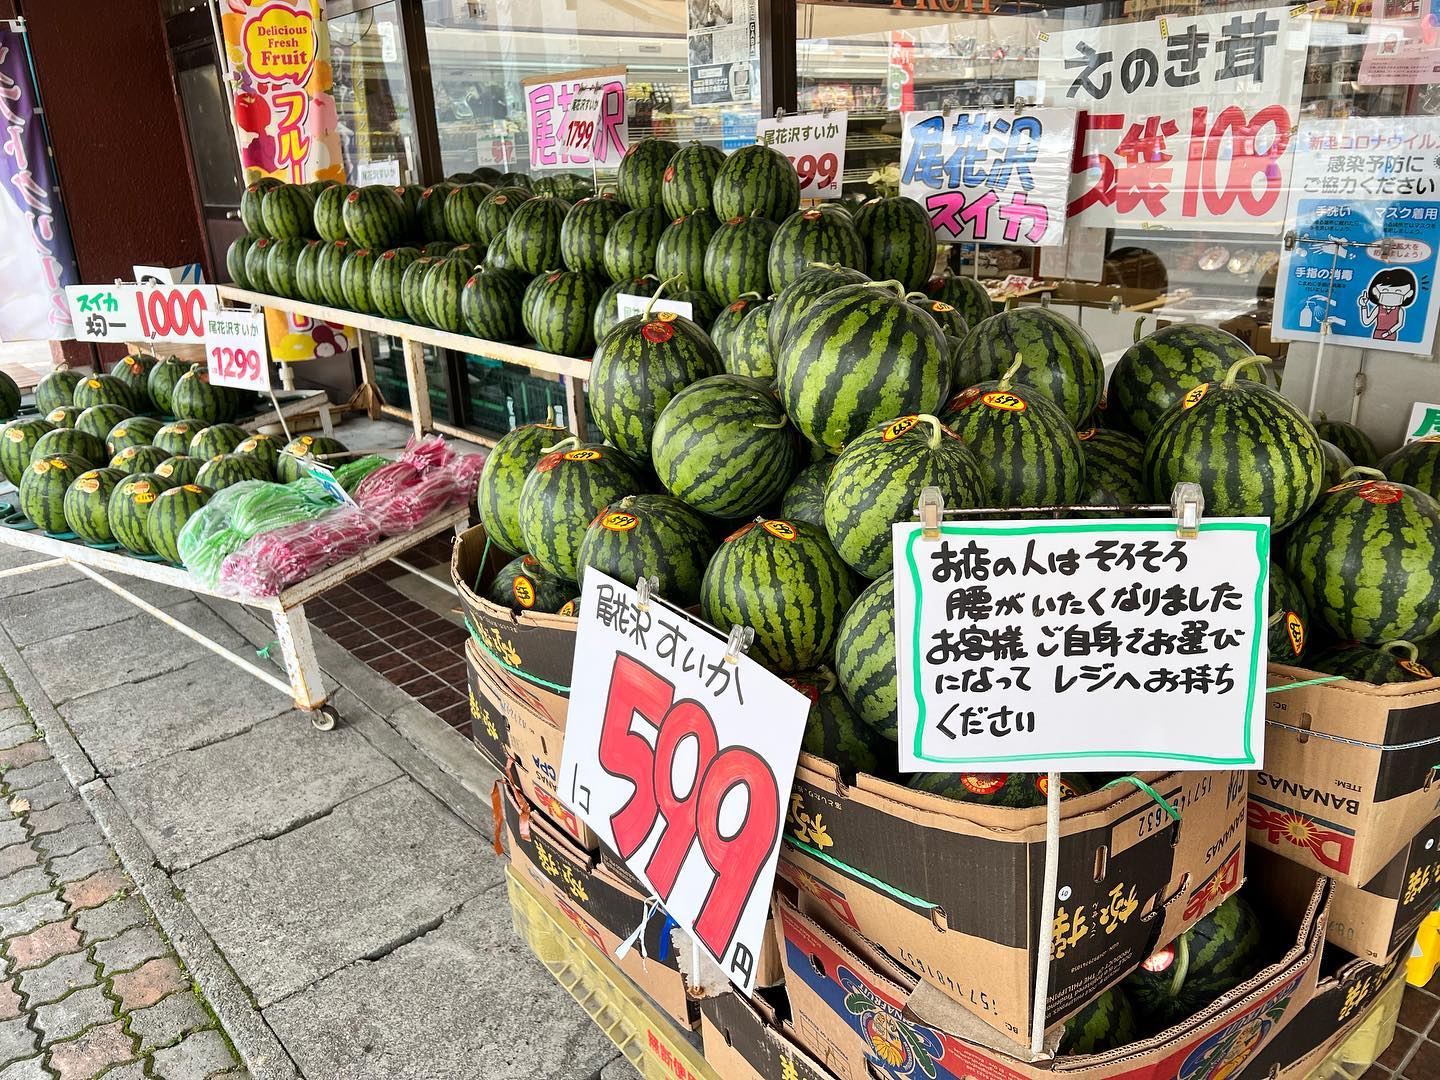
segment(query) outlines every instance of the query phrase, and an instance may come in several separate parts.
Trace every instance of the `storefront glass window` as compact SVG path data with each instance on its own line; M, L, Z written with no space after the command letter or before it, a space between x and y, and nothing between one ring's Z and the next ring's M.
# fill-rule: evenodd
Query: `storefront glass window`
M397 161L403 182L420 181L419 159L405 61L402 30L397 3L393 1L328 20L332 62L334 66L334 90L346 174L353 179L362 164Z

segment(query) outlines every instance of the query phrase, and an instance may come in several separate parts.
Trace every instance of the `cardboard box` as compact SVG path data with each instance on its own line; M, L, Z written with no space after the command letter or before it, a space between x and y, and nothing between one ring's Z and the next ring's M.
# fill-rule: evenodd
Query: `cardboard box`
M507 742L508 722L498 699L499 693L479 645L472 637L466 644L467 680L471 722L472 740L476 748L494 767L503 772L508 758Z
M825 910L1010 1039L1028 1043L1044 865L1045 809L1021 810L961 803L861 774L847 787L833 765L802 753L788 816L780 872L800 888L804 910ZM1220 903L1244 878L1245 781L1242 772L1141 774L1182 815L1176 823L1147 792L1126 784L1066 800L1063 805L1057 942L1047 1004L1049 1024L1071 1015Z
M648 907L645 895L610 873L597 857L577 847L570 838L530 807L512 786L501 781L497 785L512 866L525 881L533 886L667 1015L684 1028L694 1030L699 1022L698 1003L690 997L669 942L671 924L665 915ZM615 957L616 949L644 923L643 942L638 942L621 957Z
M1422 920L1440 904L1440 817L1432 821L1373 878L1361 888L1337 884L1332 900L1327 941L1350 954L1376 964L1382 963L1414 938Z
M1251 774L1248 832L1250 841L1351 886L1364 887L1440 810L1440 781L1435 771L1440 758L1440 678L1417 683L1374 685L1344 680L1267 694L1265 770ZM1268 682L1271 687L1323 677L1305 669L1270 664Z
M702 1044L707 1062L726 1080L834 1080L833 1076L801 1047L765 996L760 995L747 999L733 992L702 1001Z
M828 930L777 896L779 927L785 938L786 991L792 1010L792 1029L802 1045L840 1080L871 1080L872 1076L942 1080L1038 1080L1057 1074L1074 1074L1097 1080L1212 1080L1231 1076L1294 1018L1314 994L1323 942L1328 883L1321 879L1305 907L1294 914L1295 936L1285 955L1203 1011L1160 1035L1095 1056L1029 1059L1025 1047L1011 1043L1003 1050L995 1033L867 942L842 936L833 921ZM1058 1043L1058 1028L1047 1036L1047 1045Z

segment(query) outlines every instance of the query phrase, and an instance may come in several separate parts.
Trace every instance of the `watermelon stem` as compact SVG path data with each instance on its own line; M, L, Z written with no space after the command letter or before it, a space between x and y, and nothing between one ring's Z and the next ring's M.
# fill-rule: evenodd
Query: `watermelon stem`
M1404 654L1404 658L1413 663L1418 661L1418 647L1410 641L1402 639L1396 639L1380 646L1380 650L1395 656L1397 648Z
M666 288L678 280L678 276L671 276L673 277L661 281L647 304L644 313L644 318L648 320L655 301L659 299Z
M772 423L756 423L753 426L759 429L770 430L777 430L783 427L790 422L788 415L783 415L779 421Z
M1341 480L1343 481L1348 479L1355 474L1372 477L1382 480L1388 479L1382 471L1374 468L1362 466L1353 466L1342 473Z
M1268 365L1271 360L1267 357L1256 355L1239 360L1229 367L1221 388L1229 389L1235 386L1239 373L1246 368L1257 365Z
M1143 336L1142 331L1145 315L1137 316L1133 331L1132 343L1138 344L1142 339Z
M579 440L577 436L571 435L550 446L541 448L543 454L548 454L566 447L572 444L578 445Z
M871 283L878 288L888 288L895 292L897 296L903 297L905 293L904 283L897 279L887 279Z
M1005 391L1010 389L1012 379L1023 363L1023 355L1017 351L1013 362L1007 370L1006 370L997 384L998 390Z
M930 414L919 414L918 419L928 424L931 430L928 439L928 445L932 451L939 448L943 432L943 426L938 417Z
M1188 974L1189 958L1188 938L1189 930L1181 934L1177 942L1175 970L1172 979L1170 991L1171 996L1175 997L1179 995Z

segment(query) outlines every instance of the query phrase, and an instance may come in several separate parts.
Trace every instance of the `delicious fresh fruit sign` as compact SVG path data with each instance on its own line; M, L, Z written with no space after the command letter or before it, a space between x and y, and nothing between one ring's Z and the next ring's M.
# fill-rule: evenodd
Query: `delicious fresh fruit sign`
M586 569L559 785L559 795L652 892L666 911L744 992L751 991L761 950L784 819L809 706L808 699L743 654L727 654L727 641L677 609L641 597L632 588L592 568Z

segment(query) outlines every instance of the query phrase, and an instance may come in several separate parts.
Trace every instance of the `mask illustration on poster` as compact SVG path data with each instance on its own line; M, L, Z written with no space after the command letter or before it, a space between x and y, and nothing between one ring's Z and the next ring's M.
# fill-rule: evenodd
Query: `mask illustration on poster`
M1405 311L1415 300L1418 288L1417 280L1411 271L1401 266L1376 272L1358 303L1361 322L1373 328L1371 336L1376 340L1394 341L1404 323Z

